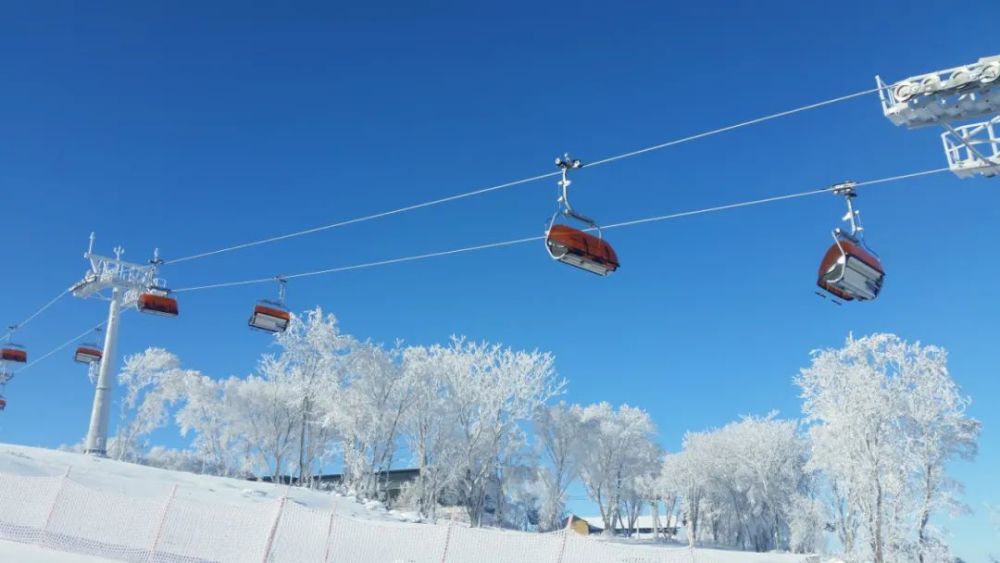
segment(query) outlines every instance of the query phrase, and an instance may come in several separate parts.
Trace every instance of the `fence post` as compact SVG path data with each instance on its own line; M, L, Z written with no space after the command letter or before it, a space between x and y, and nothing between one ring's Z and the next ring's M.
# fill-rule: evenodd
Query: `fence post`
M287 490L286 493L280 500L278 510L271 528L268 535L262 561L262 563L267 563L269 558L274 539L278 528L283 510L287 500Z
M53 500L52 505L47 515L46 521L39 537L39 545L43 547L47 545L48 531L56 509L59 503L63 490L71 472L72 466L68 466L64 474L60 480L60 483Z
M152 563L161 538L163 528L169 512L170 507L174 499L178 486L174 484L169 495L164 507L155 533L153 542L149 553L148 562Z
M455 522L455 516L454 512L452 512L450 521L447 528L445 542L443 551L440 563L446 563L452 532Z
M323 562L327 563L329 560L334 522L336 511L336 497L331 495L331 507L328 526L328 533L327 533L325 550Z
M573 518L571 514L567 519L567 524L563 531L563 535L557 559L557 563L563 563L564 554L569 534L572 533L572 522Z

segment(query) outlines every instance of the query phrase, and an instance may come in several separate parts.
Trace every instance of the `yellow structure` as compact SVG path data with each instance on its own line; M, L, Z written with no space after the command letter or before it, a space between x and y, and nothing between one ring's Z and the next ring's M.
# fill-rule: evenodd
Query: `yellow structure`
M591 534L593 528L586 520L575 515L571 515L568 519L567 526L570 529L581 535L586 536Z

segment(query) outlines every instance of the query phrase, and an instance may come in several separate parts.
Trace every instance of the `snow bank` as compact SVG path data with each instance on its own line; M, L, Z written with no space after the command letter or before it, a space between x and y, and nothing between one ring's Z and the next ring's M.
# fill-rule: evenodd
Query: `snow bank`
M67 452L4 444L0 444L0 474L60 477L69 469L73 481L92 489L135 498L148 498L163 499L177 484L177 497L212 504L272 503L287 494L290 502L317 510L335 510L338 514L356 518L395 521L413 520L413 515L370 508L350 497L329 493L266 483L172 471Z
M4 541L0 541L0 561L15 563L107 563L113 560L56 551L34 546Z
M69 453L0 444L0 540L43 546L47 550L0 544L0 561L91 562L106 560L170 563L245 563L252 560L274 563L342 562L347 563L622 563L804 563L806 557L783 554L755 554L602 541L563 531L546 535L470 528L458 524L440 525L409 523L400 514L371 509L351 498L273 485L162 470Z

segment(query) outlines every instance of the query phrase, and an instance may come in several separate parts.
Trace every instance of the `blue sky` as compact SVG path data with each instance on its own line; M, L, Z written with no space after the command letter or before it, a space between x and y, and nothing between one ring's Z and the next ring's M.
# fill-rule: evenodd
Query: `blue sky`
M872 87L876 72L891 80L997 55L995 1L971 1L954 10L925 0L902 3L648 3L610 9L599 4L472 7L464 4L242 6L222 3L10 3L0 8L0 182L4 223L0 318L18 321L83 274L87 234L96 229L101 252L122 243L128 259L145 260L156 246L167 259L552 171L552 159L566 150L586 162L735 122ZM985 503L1000 504L995 478L1000 463L998 359L995 243L1000 235L1000 181L940 175L863 190L859 199L871 245L882 255L889 276L878 302L835 307L813 295L816 266L843 211L840 199L825 196L609 232L623 268L607 280L551 263L540 243L290 282L288 302L298 310L318 305L338 315L345 331L384 342L437 343L454 334L554 352L560 373L570 380L567 401L633 403L652 412L666 448L678 449L684 432L724 424L743 414L800 415L792 378L816 348L839 345L847 335L886 331L949 349L953 376L974 401L971 413L984 423L978 462L954 465L974 513L948 522L958 553L975 562L1000 549ZM894 128L873 95L575 174L574 204L605 223L821 187L847 179L872 179L944 166L938 130ZM555 204L556 184L546 180L463 201L269 246L164 268L163 277L175 287L292 273L540 234ZM274 293L268 285L184 294L178 320L125 315L119 350L124 354L159 345L179 354L186 365L219 377L250 372L269 340L244 326L253 300ZM10 406L0 419L0 440L42 446L76 442L85 433L92 391L84 372L66 352L28 370L7 388ZM103 319L104 304L66 298L18 335L36 356Z

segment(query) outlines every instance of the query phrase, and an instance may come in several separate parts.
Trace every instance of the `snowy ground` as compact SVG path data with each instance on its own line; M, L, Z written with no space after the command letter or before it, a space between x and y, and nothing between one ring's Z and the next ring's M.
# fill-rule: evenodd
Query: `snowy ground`
M335 508L335 512L360 521L354 533L369 536L373 542L386 541L409 521L415 520L414 515L389 511L373 504L362 503L353 498L320 492L253 482L163 470L65 452L19 446L0 444L0 474L27 476L63 476L69 470L72 481L101 492L127 496L131 499L164 499L177 484L177 497L214 505L245 506L274 502L287 493L290 501L305 507L322 510ZM97 563L111 560L50 550L28 545L0 541L0 561L32 563ZM719 550L697 549L697 560L715 563L802 563L809 560L801 555L779 554L759 554ZM539 535L507 532L489 538L504 543L520 544ZM409 524L409 530L419 536L443 535L444 528L429 524L419 525ZM665 555L676 554L677 560L688 559L686 547L662 546L654 550ZM376 563L389 563L364 556L350 560ZM628 543L618 538L609 543Z
M63 476L68 468L74 481L91 488L134 497L165 497L174 485L178 486L177 497L215 503L271 502L288 493L289 500L310 508L327 510L334 506L338 514L359 518L393 521L415 521L417 515L383 510L376 502L365 506L354 498L293 487L265 483L171 471L66 452L5 444L0 444L0 473L28 476Z
M14 563L107 563L113 560L54 551L29 545L0 541L0 561Z

